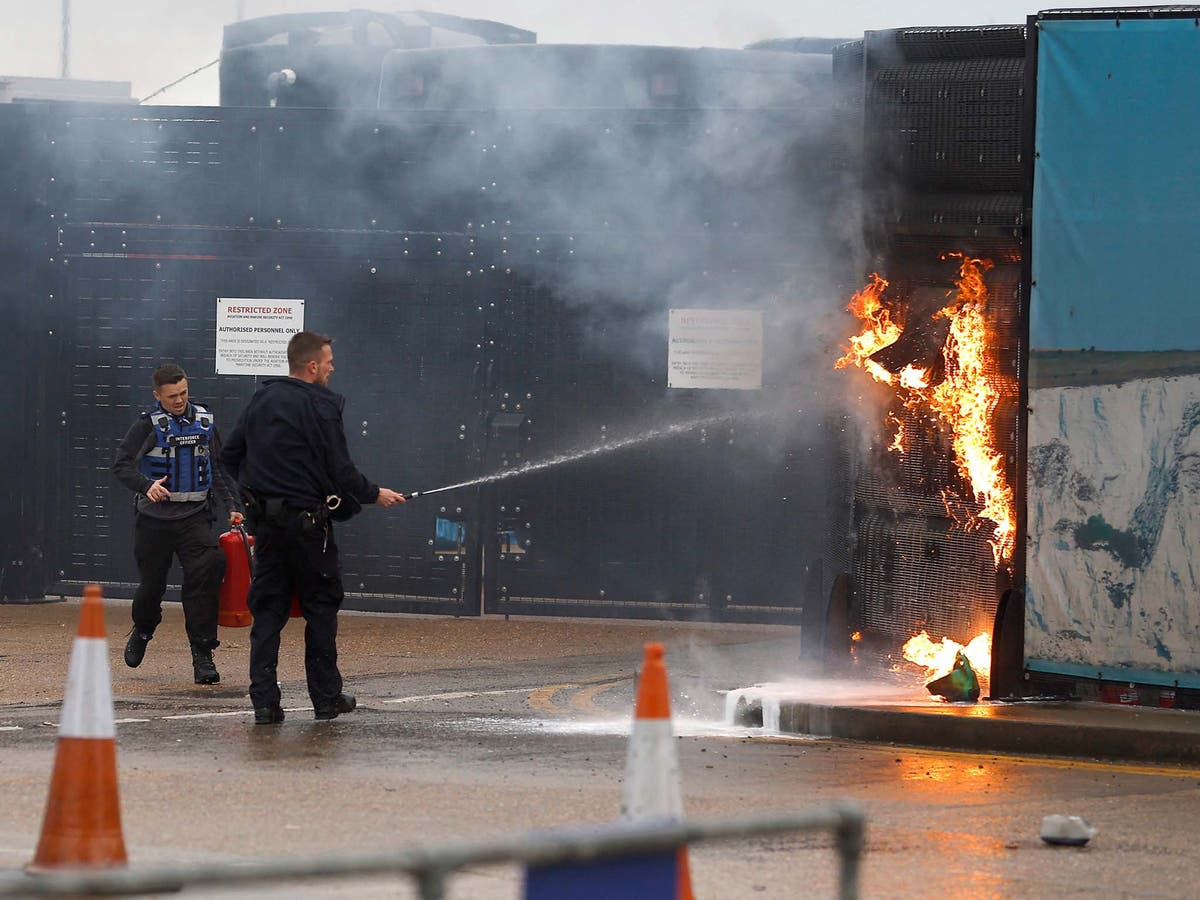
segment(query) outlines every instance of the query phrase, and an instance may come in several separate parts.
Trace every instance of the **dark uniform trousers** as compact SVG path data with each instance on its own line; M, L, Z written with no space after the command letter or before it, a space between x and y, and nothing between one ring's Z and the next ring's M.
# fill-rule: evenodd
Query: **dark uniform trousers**
M213 535L212 520L206 510L182 519L164 520L138 514L135 522L134 553L141 581L135 593L132 608L132 619L136 630L151 635L162 620L162 602L173 556L178 556L183 572L181 599L189 641L199 649L210 650L217 646L218 604L219 587L225 573L225 558Z
M254 574L247 602L253 621L250 636L250 697L255 708L270 707L280 703L277 669L281 632L288 620L293 590L297 592L305 622L305 668L309 694L315 709L332 707L344 684L337 663L337 615L344 597L338 552L330 522L316 522L311 516L287 509L281 516L255 521Z

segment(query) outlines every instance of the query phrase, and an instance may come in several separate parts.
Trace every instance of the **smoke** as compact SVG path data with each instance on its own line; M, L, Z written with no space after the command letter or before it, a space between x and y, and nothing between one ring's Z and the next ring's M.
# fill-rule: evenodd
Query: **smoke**
M672 425L731 417L570 471L505 483L515 506L534 509L560 532L534 538L546 561L602 597L673 604L747 604L796 610L799 596L817 618L835 570L821 562L827 542L839 540L836 457L844 375L832 371L855 260L853 215L828 55L668 48L532 45L397 52L390 59L376 109L289 109L217 109L49 110L44 119L60 150L35 164L55 170L47 211L60 216L64 283L80 315L65 340L79 354L78 379L91 368L113 373L104 395L109 411L93 455L107 458L132 409L148 401L148 370L169 359L184 365L226 429L253 388L250 380L212 376L209 322L215 297L305 298L306 326L338 337L335 388L347 393L351 450L367 476L399 489L427 489ZM763 317L761 390L667 389L668 309L754 310ZM429 559L424 522L409 529L390 520L360 539L367 556ZM427 586L370 570L347 590L388 595L441 591L439 569ZM105 522L118 501L102 472L71 490L101 497L88 514ZM528 420L509 435L487 433L500 413ZM455 515L472 500L446 496L445 515ZM84 414L82 399L63 403L67 419ZM70 396L85 398L92 387L80 381ZM124 564L130 555L116 545L109 557ZM312 77L300 61L296 87Z
M325 158L331 163L305 185L283 222L321 224L335 208L372 209L371 224L403 231L407 246L429 242L429 234L469 247L461 270L492 302L514 290L541 292L573 311L586 354L617 361L621 370L661 384L666 374L668 308L755 309L764 316L763 391L711 393L706 404L778 403L781 427L804 409L810 413L843 390L845 381L830 368L846 325L841 309L855 268L857 229L835 100L828 56L668 48L539 45L403 51L387 58L380 93L381 112L334 116L341 124L289 165Z

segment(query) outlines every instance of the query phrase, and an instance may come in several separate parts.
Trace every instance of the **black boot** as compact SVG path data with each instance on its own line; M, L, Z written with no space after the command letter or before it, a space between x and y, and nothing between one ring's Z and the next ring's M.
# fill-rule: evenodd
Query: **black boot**
M124 650L124 659L127 666L131 668L137 668L143 661L147 645L153 634L147 634L139 631L134 625L129 634Z
M330 720L336 718L340 714L348 713L356 708L356 699L353 694L341 693L333 700L331 705L314 708L314 718L318 720Z
M285 718L284 710L277 704L273 706L255 708L255 725L281 724Z
M196 684L215 684L220 682L220 676L213 660L211 649L202 649L192 645L191 649L194 672L194 679Z

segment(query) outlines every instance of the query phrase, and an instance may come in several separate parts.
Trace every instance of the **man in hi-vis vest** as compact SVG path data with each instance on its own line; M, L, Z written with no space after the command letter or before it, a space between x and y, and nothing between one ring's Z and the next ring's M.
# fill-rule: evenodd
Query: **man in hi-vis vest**
M123 653L127 666L137 668L162 617L161 605L173 556L178 556L183 572L181 598L192 656L195 684L215 684L221 680L211 653L217 646L218 594L226 563L213 533L214 508L227 512L230 526L243 521L241 504L219 461L220 446L212 413L205 406L190 402L186 372L176 364L157 367L152 376L155 405L142 413L119 444L112 467L115 477L136 494L134 549L140 580L132 605L132 627Z

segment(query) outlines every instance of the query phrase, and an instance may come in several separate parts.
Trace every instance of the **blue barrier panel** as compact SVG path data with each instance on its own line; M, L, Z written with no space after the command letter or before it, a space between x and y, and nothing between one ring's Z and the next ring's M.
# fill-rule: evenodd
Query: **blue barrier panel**
M678 850L671 850L663 853L527 868L525 900L612 900L615 896L627 900L675 900L677 893Z
M1142 15L1133 10L1051 14L1039 22L1031 258L1026 591L1025 666L1035 672L1181 686L1200 683L1200 484L1194 464L1200 443L1200 303L1196 302L1197 251L1200 241L1200 19L1183 7Z

